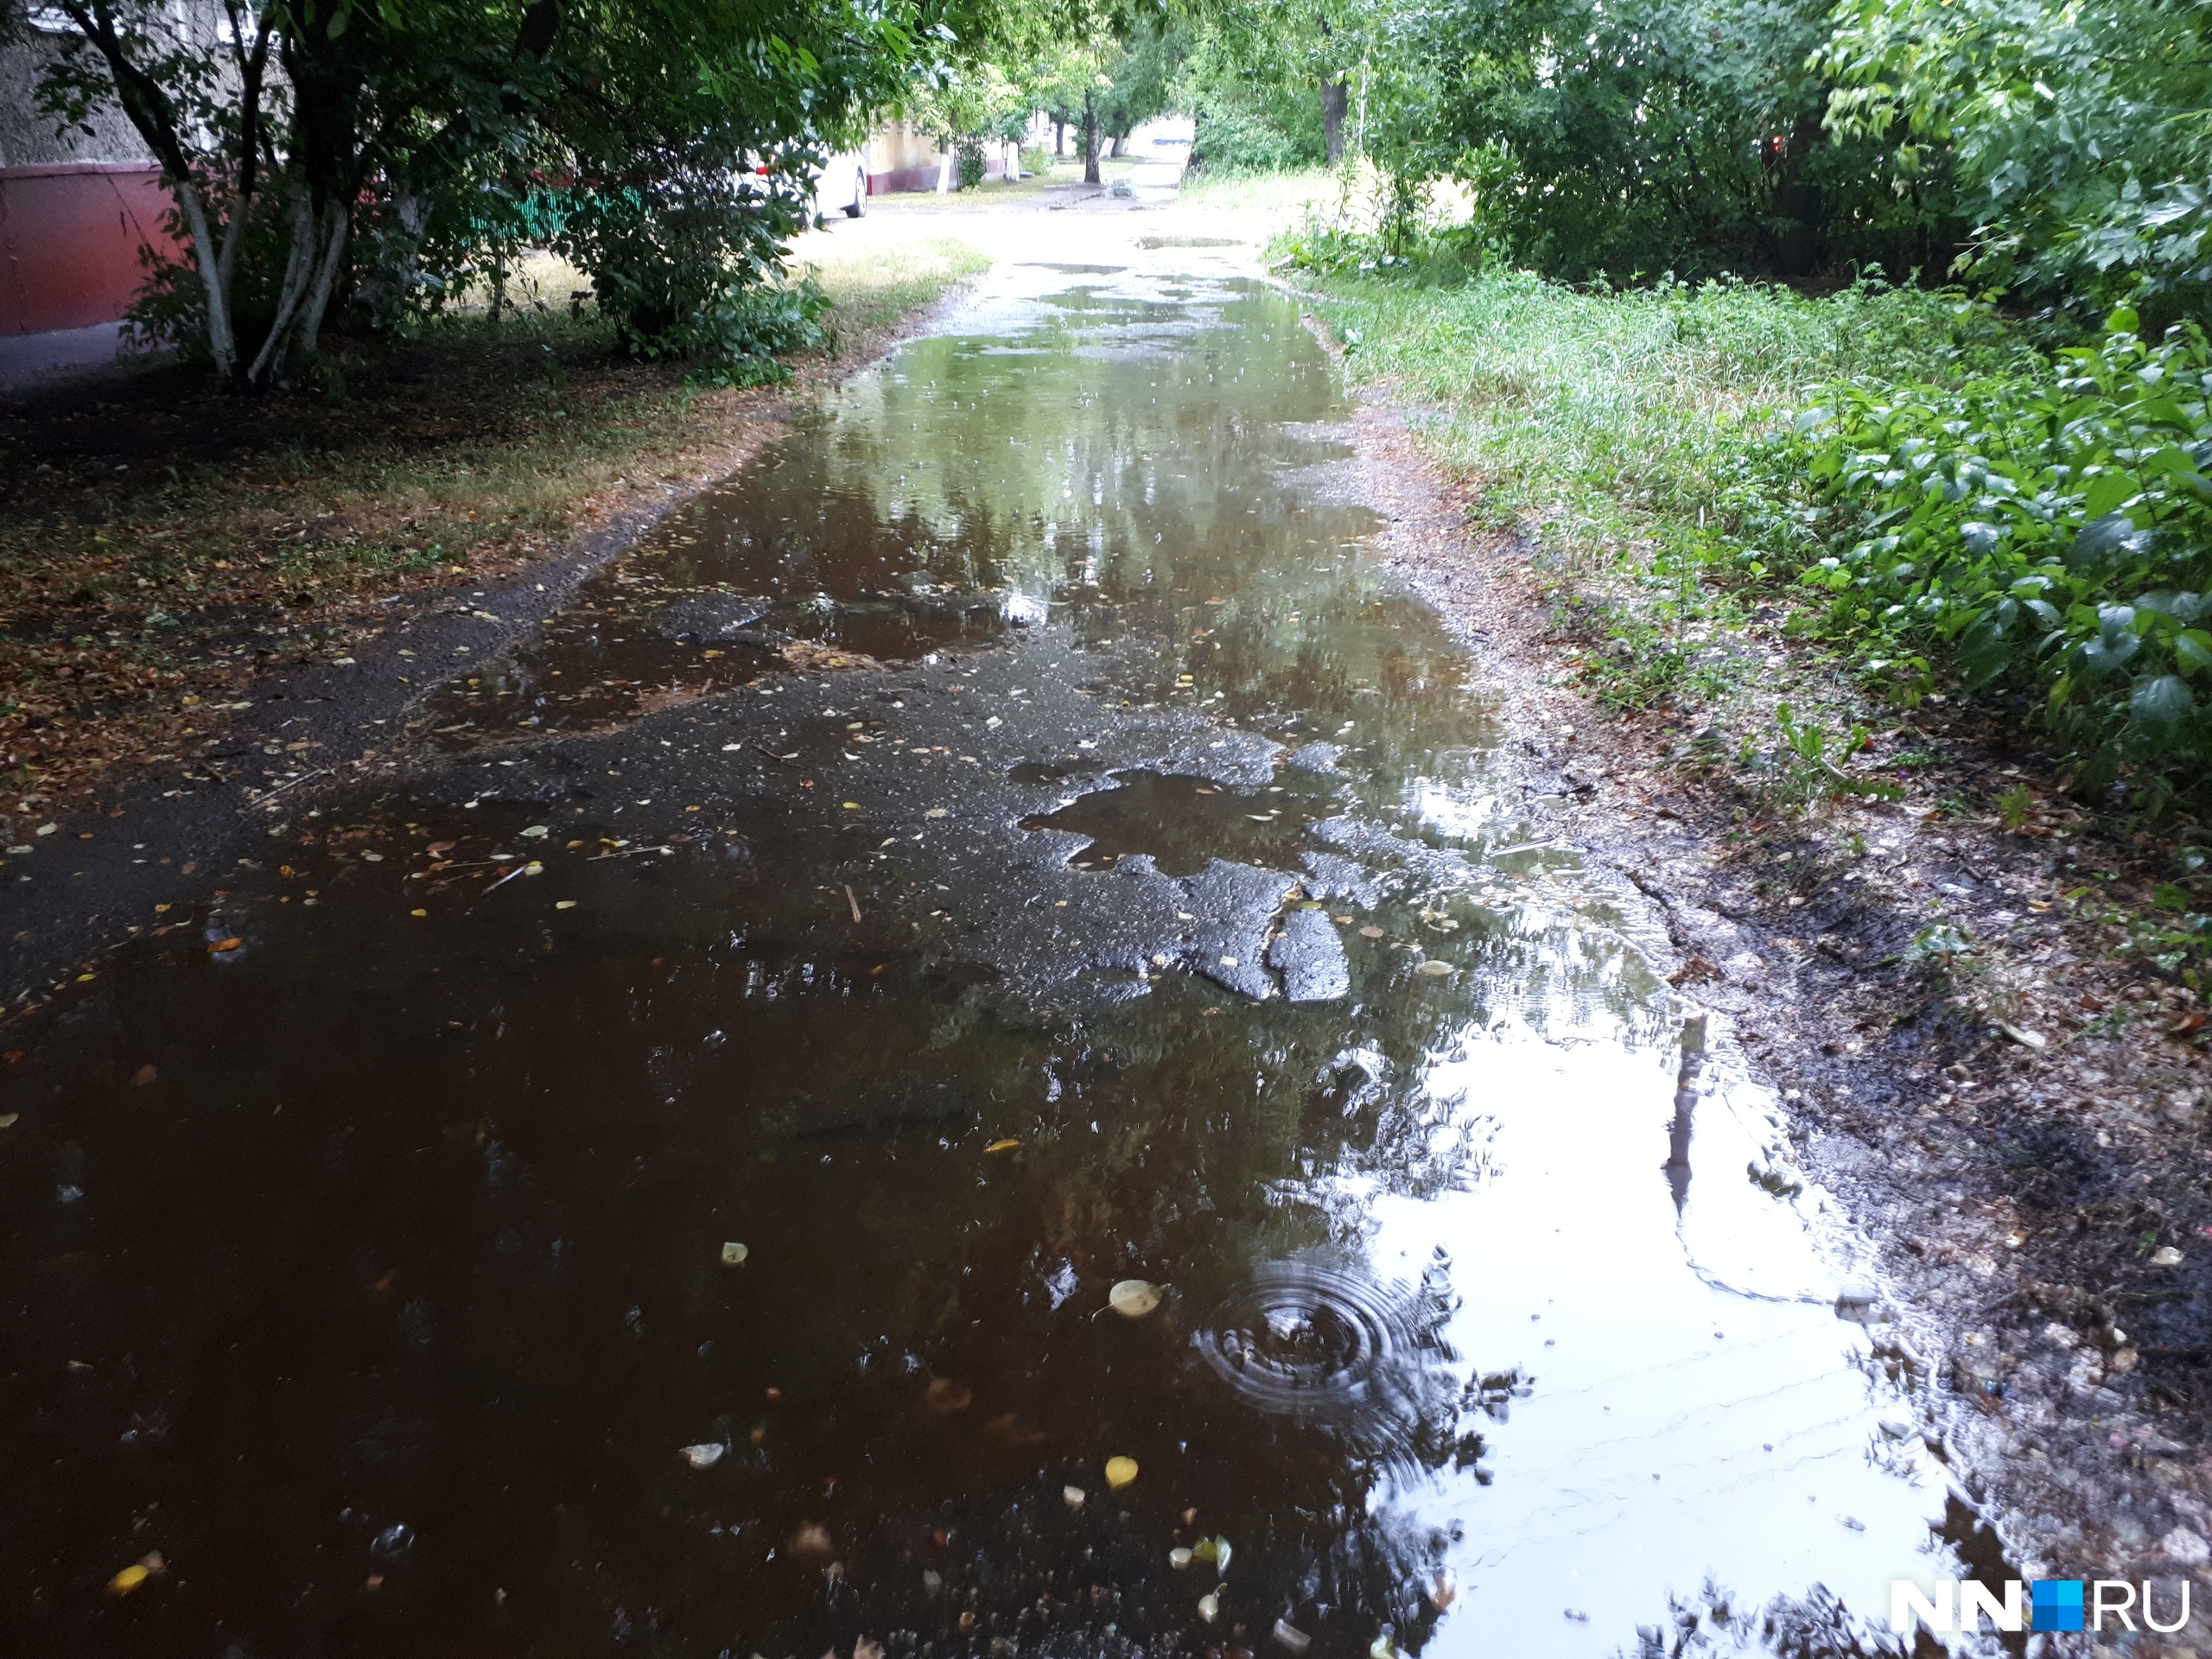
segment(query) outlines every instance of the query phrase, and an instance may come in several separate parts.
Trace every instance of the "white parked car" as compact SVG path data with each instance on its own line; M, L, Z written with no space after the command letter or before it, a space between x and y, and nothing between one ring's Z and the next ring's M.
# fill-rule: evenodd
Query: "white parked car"
M830 156L817 177L813 194L813 213L817 219L827 218L832 212L842 212L846 217L856 219L865 215L868 192L868 179L865 156L857 151Z

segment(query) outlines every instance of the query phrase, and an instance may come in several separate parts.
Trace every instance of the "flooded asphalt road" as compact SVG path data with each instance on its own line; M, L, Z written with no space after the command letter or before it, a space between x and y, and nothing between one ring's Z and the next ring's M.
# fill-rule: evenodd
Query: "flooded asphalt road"
M1654 1634L1814 1654L1855 1612L1885 1625L1891 1578L1942 1573L1943 1478L1855 1291L1848 1234L1793 1181L1767 1103L1719 1048L1685 1065L1685 1008L1638 952L1642 913L1575 862L1501 757L1478 664L1376 570L1338 385L1294 308L1217 252L1169 247L1094 264L1008 264L952 327L830 394L742 475L679 511L505 662L455 672L420 710L421 766L386 793L274 803L265 853L17 1031L0 1135L8 1429L0 1440L0 1647L35 1655L931 1654L1613 1655Z

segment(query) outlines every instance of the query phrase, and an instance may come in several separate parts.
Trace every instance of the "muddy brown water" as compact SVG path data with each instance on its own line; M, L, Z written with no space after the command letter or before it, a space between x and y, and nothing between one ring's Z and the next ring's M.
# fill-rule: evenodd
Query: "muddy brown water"
M1945 1572L1942 1474L1885 1374L1880 1329L1837 1317L1852 1236L1790 1173L1770 1108L1717 1042L1677 1116L1684 1008L1641 953L1642 912L1577 863L1499 759L1479 665L1378 570L1332 369L1287 301L1240 277L1228 254L1162 247L1127 265L1012 266L956 325L826 397L753 467L674 517L505 664L450 678L420 710L420 767L386 794L271 804L265 855L178 899L168 925L15 1033L0 1140L7 1428L0 1441L0 1629L10 1653L90 1655L898 1654L1614 1654L1652 1638L1840 1652L1856 1616L1885 1625L1890 1579ZM1158 1287L1141 1318L1109 1305L1124 1280Z

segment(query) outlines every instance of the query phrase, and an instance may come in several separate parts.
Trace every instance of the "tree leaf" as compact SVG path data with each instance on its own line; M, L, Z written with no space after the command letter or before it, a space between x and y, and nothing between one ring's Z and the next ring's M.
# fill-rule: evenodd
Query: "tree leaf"
M2167 674L2137 679L2130 696L2130 713L2133 723L2145 728L2163 732L2171 731L2194 709L2194 697L2187 683L2177 675Z
M1109 1289L1109 1304L1116 1312L1131 1319L1142 1318L1156 1309L1161 1299L1159 1287L1144 1280L1133 1279L1118 1281Z

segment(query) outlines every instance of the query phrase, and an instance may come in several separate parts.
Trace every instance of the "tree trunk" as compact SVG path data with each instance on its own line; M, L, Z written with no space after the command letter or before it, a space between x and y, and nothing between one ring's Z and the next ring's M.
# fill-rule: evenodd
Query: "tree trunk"
M1096 110L1088 99L1082 120L1082 141L1084 166L1084 183L1095 185L1101 182L1098 147L1098 122Z
M310 204L307 187L300 185L293 202L291 243L277 308L270 333L244 378L246 385L257 387L273 376L313 358L345 243L349 219L343 202L328 203L319 212Z
M1321 88L1321 107L1326 161L1332 167L1341 162L1344 153L1344 130L1350 99L1347 78L1341 73L1324 82Z
M299 323L297 359L303 362L317 356L321 328L340 267L350 232L350 212L347 200L338 200L327 204L325 210L327 224L321 265Z
M260 384L282 359L293 321L312 279L316 252L314 215L305 186L295 183L289 212L290 234L286 265L276 311L270 330L244 378L248 386Z
M1055 118L1053 122L1054 140L1053 153L1056 161L1065 158L1065 141L1066 124L1063 119Z
M211 353L219 376L226 387L234 382L237 372L236 348L228 303L227 261L220 257L208 224L204 202L188 174L175 175L171 184L183 213L191 235L195 263L202 278L207 298L207 327ZM233 246L242 232L242 226L234 226L231 233Z

